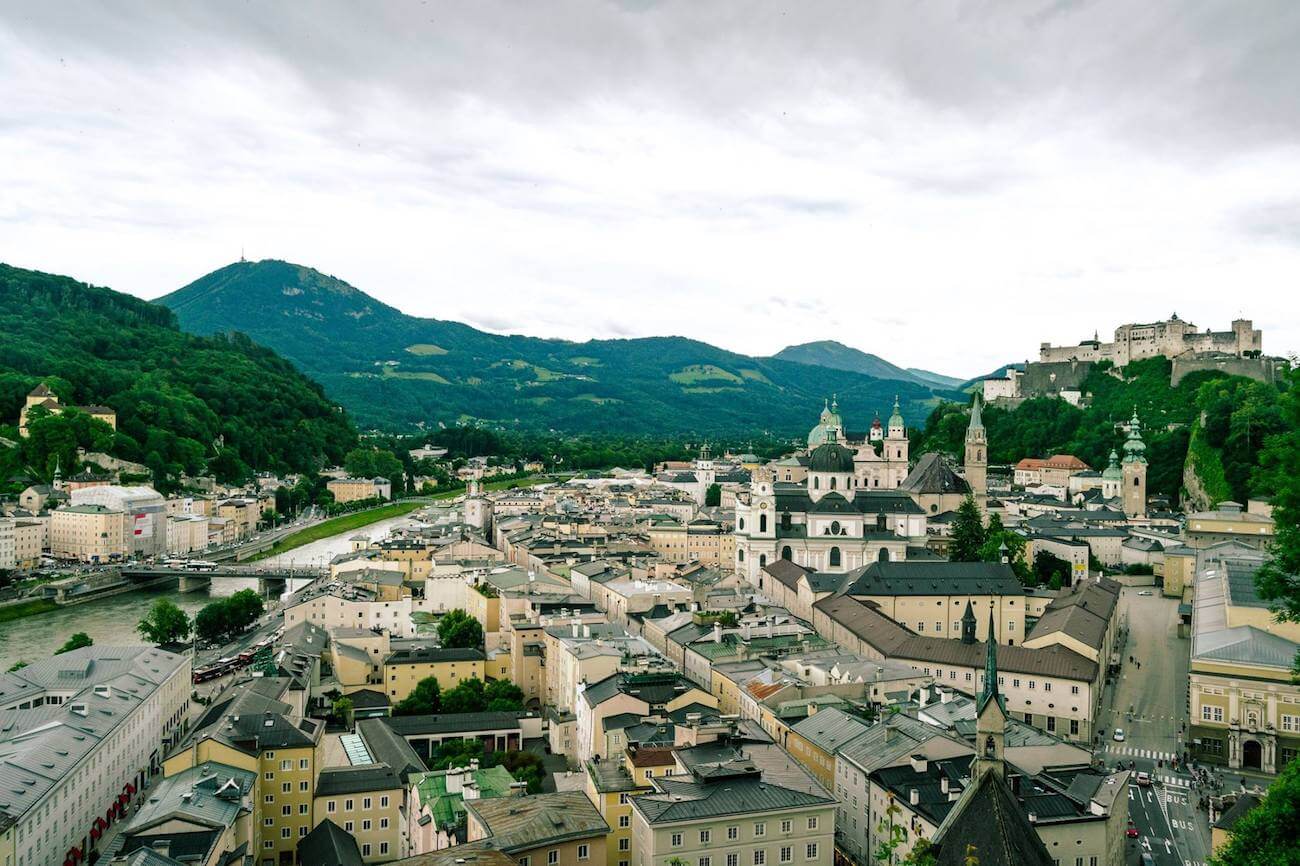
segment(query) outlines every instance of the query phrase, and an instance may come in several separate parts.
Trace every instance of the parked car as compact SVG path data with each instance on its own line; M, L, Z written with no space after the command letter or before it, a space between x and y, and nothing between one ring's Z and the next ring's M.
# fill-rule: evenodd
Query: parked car
M1116 728L1113 734L1113 740L1116 742L1121 742L1125 741L1125 734L1122 728Z
M1152 592L1149 590L1143 590L1138 592L1138 596L1151 596Z

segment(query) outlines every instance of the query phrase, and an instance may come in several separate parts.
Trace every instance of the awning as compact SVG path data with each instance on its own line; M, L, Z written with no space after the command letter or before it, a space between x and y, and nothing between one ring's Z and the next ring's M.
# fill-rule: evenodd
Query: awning
M97 817L94 822L94 827L101 830L105 827L105 823L104 819Z
M124 788L125 793L129 795L134 795L136 792L136 788L133 783L127 782Z
M125 805L129 800L129 796L124 793L118 795L117 802L118 806L121 807Z
M96 840L100 838L102 834L98 827L92 827L90 833L90 837L92 840Z

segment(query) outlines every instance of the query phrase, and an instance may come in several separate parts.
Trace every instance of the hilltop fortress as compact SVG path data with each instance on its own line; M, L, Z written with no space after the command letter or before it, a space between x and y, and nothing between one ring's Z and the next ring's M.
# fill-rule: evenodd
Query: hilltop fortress
M1113 342L1100 342L1097 336L1073 346L1053 346L1048 343L1041 344L1039 361L1044 363L1068 361L1097 361L1108 360L1118 367L1126 366L1130 361L1161 355L1171 359L1192 355L1226 355L1240 357L1252 357L1262 353L1262 331L1255 329L1251 320L1243 319L1234 320L1229 331L1201 330L1174 314L1167 320L1153 323L1125 324L1115 329Z
M1014 402L1030 397L1055 396L1077 405L1083 397L1081 386L1095 363L1109 361L1119 369L1134 361L1161 356L1172 360L1171 385L1177 385L1182 378L1195 371L1212 370L1269 382L1276 380L1277 360L1262 355L1262 330L1255 329L1250 319L1234 319L1228 331L1201 330L1174 314L1167 320L1150 323L1128 323L1115 328L1113 342L1102 342L1097 335L1076 345L1056 346L1042 342L1038 361L1009 368L1004 375L983 380L983 395L987 401Z

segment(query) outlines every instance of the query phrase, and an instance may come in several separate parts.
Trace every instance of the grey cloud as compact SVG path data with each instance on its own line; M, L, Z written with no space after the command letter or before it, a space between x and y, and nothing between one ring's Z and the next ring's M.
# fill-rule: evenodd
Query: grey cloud
M1261 204L1240 210L1235 216L1234 222L1237 229L1249 237L1266 241L1283 243L1300 247L1300 199Z

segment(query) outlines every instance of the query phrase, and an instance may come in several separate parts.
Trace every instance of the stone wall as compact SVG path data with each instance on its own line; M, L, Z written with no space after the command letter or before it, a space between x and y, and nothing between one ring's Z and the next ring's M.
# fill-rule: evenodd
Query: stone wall
M1172 366L1171 385L1176 387L1181 380L1191 373L1201 371L1210 371L1245 377L1263 382L1275 383L1277 378L1279 359L1273 358L1250 358L1220 355L1173 358Z
M1032 362L1027 364L1020 382L1020 393L1021 397L1057 396L1062 389L1080 388L1093 366L1093 362L1083 361L1061 361L1057 362Z

